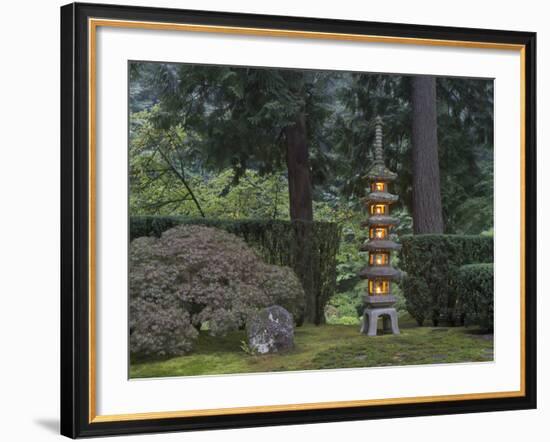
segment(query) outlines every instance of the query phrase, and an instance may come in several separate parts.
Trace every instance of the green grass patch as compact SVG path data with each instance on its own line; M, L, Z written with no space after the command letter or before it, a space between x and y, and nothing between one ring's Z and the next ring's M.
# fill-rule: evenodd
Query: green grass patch
M373 337L361 336L357 325L331 325L317 326L305 325L295 330L295 348L288 352L266 355L249 355L240 347L246 338L244 332L235 332L223 337L213 337L205 333L201 333L192 353L181 357L160 359L131 359L130 378L184 376L325 369L426 364L489 361L493 360L493 335L483 334L476 328L455 327L451 328L415 327L410 317L400 318L401 334L396 336L389 334Z

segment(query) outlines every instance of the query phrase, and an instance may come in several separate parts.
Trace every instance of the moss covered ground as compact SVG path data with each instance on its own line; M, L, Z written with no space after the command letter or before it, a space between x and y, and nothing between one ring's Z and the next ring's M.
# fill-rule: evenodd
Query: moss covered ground
M223 374L324 369L450 363L489 361L493 360L493 337L474 327L418 327L408 318L400 318L401 334L397 336L387 334L375 337L369 337L359 334L357 325L329 325L317 326L305 325L295 330L295 349L284 353L265 355L252 355L243 350L245 335L243 331L235 332L223 337L214 337L202 332L192 352L184 356L169 358L143 359L133 359L131 363L130 378L136 378Z

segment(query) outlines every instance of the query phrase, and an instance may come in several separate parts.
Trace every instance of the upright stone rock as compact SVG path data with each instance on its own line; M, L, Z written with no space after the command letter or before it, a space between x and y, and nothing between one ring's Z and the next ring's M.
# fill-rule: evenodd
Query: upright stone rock
M249 320L247 324L247 335L249 347L255 352L262 354L277 352L293 348L294 344L294 323L292 315L285 309L277 304L263 309Z
M400 271L391 267L391 251L399 250L400 245L392 241L389 236L391 228L398 224L398 219L390 217L390 206L398 200L397 196L388 192L388 184L396 180L397 174L386 168L384 161L382 135L382 119L378 116L375 121L374 161L366 176L369 182L370 191L368 195L363 201L369 213L369 218L362 225L368 229L368 240L361 246L360 250L369 252L368 265L360 271L359 276L364 279L368 279L368 290L365 296L365 308L362 320L361 332L370 336L376 336L378 317L384 317L384 328L390 330L395 334L399 334L397 311L393 306L397 299L391 292L391 284L401 276Z

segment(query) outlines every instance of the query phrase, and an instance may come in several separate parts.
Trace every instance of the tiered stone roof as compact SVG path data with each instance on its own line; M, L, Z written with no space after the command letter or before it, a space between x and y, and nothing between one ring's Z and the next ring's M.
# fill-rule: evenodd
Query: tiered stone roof
M394 226L399 224L399 220L396 218L384 215L371 215L367 220L362 223L363 226Z
M365 176L369 180L373 181L388 182L392 182L397 178L397 174L391 171L383 165L380 165L375 163L369 170Z
M359 277L366 279L372 279L381 278L391 280L395 280L399 279L401 275L400 271L388 265L384 266L378 266L368 266L362 269L359 273Z
M390 240L372 239L374 240L368 240L360 246L360 251L377 252L392 251L396 251L401 249L401 245Z
M368 194L369 195L362 200L367 204L372 204L381 203L392 204L398 200L398 196L391 194L387 192L376 192L372 192Z

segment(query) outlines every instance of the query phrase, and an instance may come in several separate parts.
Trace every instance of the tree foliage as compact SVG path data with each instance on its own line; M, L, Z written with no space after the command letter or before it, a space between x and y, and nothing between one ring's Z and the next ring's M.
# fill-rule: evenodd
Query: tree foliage
M365 194L364 171L370 166L374 116L381 115L384 121L385 155L389 168L399 173L394 192L400 196L399 208L412 214L411 114L411 78L407 76L341 72L251 68L158 63L131 63L131 147L136 155L155 158L152 162L145 158L134 163L135 170L156 168L158 172L139 171L143 178L132 192L145 192L152 178L156 178L158 192L172 193L168 209L155 212L155 205L161 204L153 191L136 209L135 214L172 213L195 215L201 212L194 205L181 179L184 175L191 189L221 172L232 170L230 186L238 186L242 178L253 172L259 177L275 176L287 180L285 157L285 128L294 126L297 113L306 111L307 132L314 212L317 202L338 199L359 209L358 199ZM446 233L478 233L492 229L493 80L441 77L437 80L437 114L442 203ZM170 163L154 148L160 145L163 151L169 153ZM280 217L289 216L287 210Z
M295 124L296 115L304 109L308 114L308 133L317 134L319 126L327 115L325 89L330 76L320 71L299 71L284 69L271 69L223 67L177 64L155 64L146 66L156 80L150 84L159 96L160 111L154 121L158 127L165 129L179 124L195 137L193 141L204 153L205 166L214 169L234 168L237 180L248 167L256 168L260 174L278 172L285 167L285 151L283 147L284 129ZM315 146L314 134L310 140Z

